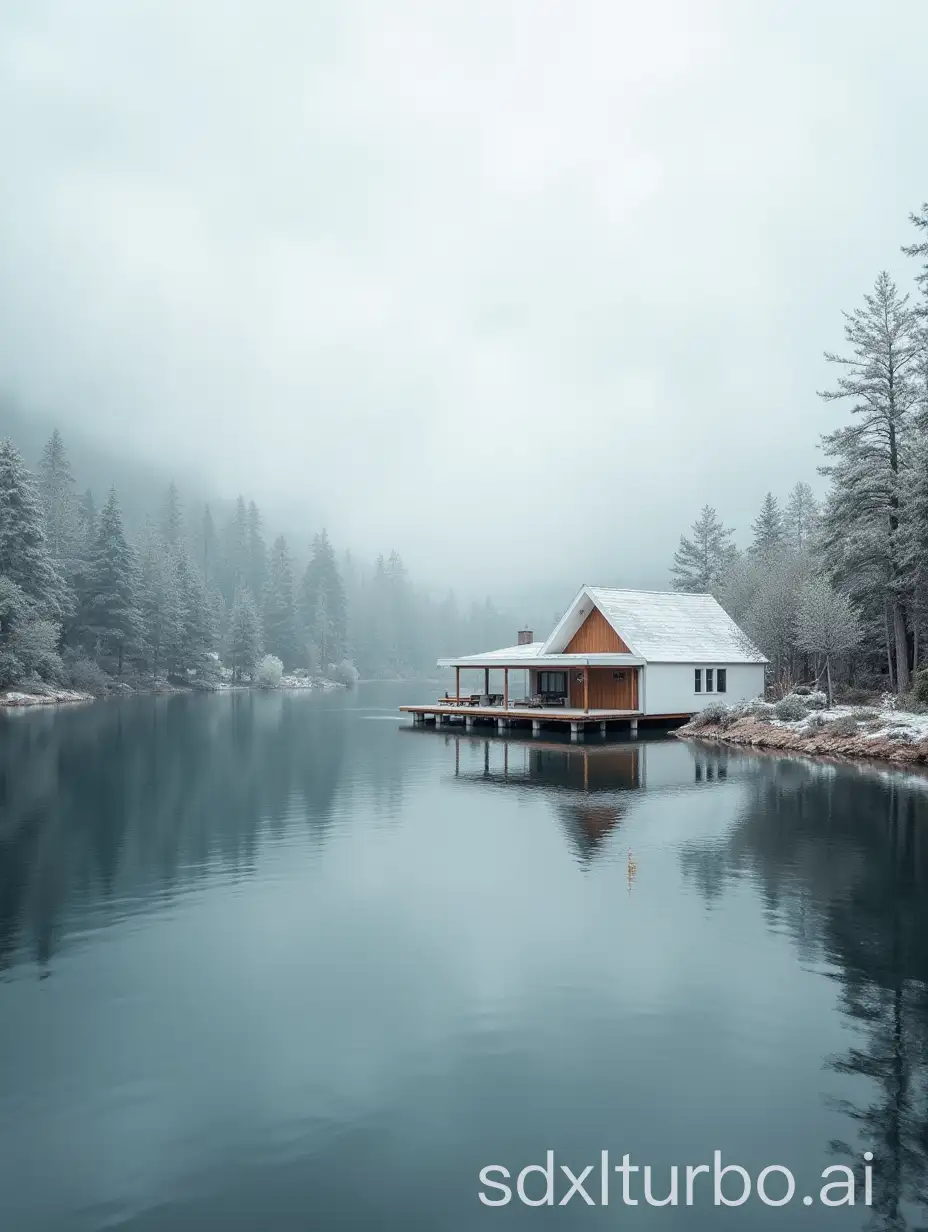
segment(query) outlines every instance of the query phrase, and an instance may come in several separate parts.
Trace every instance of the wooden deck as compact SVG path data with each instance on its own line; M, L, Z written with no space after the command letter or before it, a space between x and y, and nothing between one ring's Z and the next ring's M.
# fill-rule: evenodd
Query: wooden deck
M585 710L572 707L554 707L484 706L453 702L400 706L400 712L412 715L415 723L462 724L469 730L479 726L491 725L501 731L511 728L529 727L535 736L547 727L563 730L568 727L573 738L579 739L588 731L598 730L604 735L609 729L636 734L640 722L650 723L684 722L691 718L690 714L646 715L636 710L596 709Z

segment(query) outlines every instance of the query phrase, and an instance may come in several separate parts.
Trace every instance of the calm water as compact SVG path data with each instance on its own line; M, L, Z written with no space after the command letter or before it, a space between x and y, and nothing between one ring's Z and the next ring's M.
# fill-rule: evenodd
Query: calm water
M553 739L504 741L402 727L394 712L398 701L431 699L435 687L363 686L356 695L148 699L0 718L0 1229L338 1229L467 1230L486 1227L919 1228L928 1215L928 780L719 751L669 739L577 749ZM482 1166L544 1164L547 1149L578 1174L604 1150L653 1167L653 1196L667 1196L671 1165L711 1163L713 1151L753 1172L781 1163L796 1174L797 1198L780 1210L756 1201L721 1214L712 1204L712 1180L696 1178L694 1207L673 1207L623 1206L616 1176L608 1207L484 1207L477 1201ZM829 1164L860 1165L866 1149L874 1152L873 1210L802 1206ZM532 1175L526 1193L541 1196L545 1178ZM570 1188L559 1172L556 1200Z

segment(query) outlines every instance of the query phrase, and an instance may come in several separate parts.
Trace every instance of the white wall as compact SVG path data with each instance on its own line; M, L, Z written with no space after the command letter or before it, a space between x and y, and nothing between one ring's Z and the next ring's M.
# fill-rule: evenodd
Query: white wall
M673 714L694 713L716 702L733 703L752 699L763 695L765 671L763 664L743 664L731 665L718 663L714 664L649 664L642 670L645 677L644 710L645 714ZM705 666L726 668L727 673L727 691L723 694L717 693L695 692L695 669L698 665L703 669L703 688L705 688Z

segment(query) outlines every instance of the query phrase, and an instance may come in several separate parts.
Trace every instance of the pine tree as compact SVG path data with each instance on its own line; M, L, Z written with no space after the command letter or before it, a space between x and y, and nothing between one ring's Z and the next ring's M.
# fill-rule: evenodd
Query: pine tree
M920 312L924 314L928 311L928 201L922 204L920 212L910 214L910 220L917 230L924 233L925 239L901 248L904 254L917 258L925 258L920 271L916 276L916 282L921 288L925 297L925 303Z
M219 557L219 540L210 508L207 503L204 508L202 517L200 543L201 565L204 582L208 590L217 584L221 570L221 563Z
M91 490L87 489L78 502L76 515L77 525L77 534L79 549L82 555L86 556L88 550L95 540L97 532L97 513L93 495Z
M65 581L50 554L45 534L43 509L34 479L23 463L22 457L10 441L0 442L0 573L19 587L37 617L60 621L70 606L70 595Z
M238 589L234 598L227 637L228 643L228 654L232 669L233 680L239 681L243 675L252 676L262 652L262 633L260 619L252 596L247 586L242 584Z
M137 595L140 617L140 638L151 675L156 676L163 670L168 671L173 668L180 653L183 633L183 615L174 554L159 532L149 527L142 550Z
M319 670L324 672L329 665L336 664L346 655L346 608L344 588L327 532L324 530L313 538L311 558L303 577L300 595L300 607L302 622Z
M250 557L249 552L248 519L247 506L241 494L237 499L234 512L223 530L221 587L225 600L230 606L234 603L236 591L248 582Z
M177 549L183 544L183 513L179 494L176 484L172 481L169 485L166 497L161 529L164 540L171 549Z
M823 541L836 579L848 586L855 600L874 611L885 605L888 616L887 651L894 654L896 691L908 692L910 681L905 608L907 595L900 530L902 520L900 471L908 443L909 414L917 403L915 318L906 296L900 296L894 282L885 271L878 276L872 294L865 296L865 306L845 315L845 336L852 350L848 358L826 352L826 359L844 369L835 390L820 393L824 400L852 399L855 422L822 437L823 450L832 461L820 470L832 479L832 487L822 519Z
M75 533L75 522L74 479L60 432L56 427L45 447L38 467L38 484L45 515L45 525L49 551L54 561L61 565L70 560L73 552Z
M770 557L782 548L784 541L783 519L778 502L771 492L767 492L759 514L752 527L753 537L751 549L754 554L763 557Z
M681 535L680 544L675 554L672 569L672 587L677 590L699 593L707 593L720 584L735 555L735 550L730 541L734 530L724 528L714 509L706 505L692 528L692 540Z
M190 669L201 671L207 654L213 651L217 641L217 629L211 604L205 587L187 552L182 549L175 553L174 564L181 616L177 660L177 670L184 672Z
M811 535L816 525L818 514L818 509L811 487L806 483L798 481L790 493L783 519L784 531L787 539L796 550L803 551L808 548Z
M136 596L137 581L135 556L125 537L116 490L112 488L100 515L97 536L89 561L87 602L81 616L82 629L104 654L116 655L117 674L121 675L126 652L138 645L141 628Z
M276 656L288 667L300 662L301 654L297 634L292 567L285 537L279 535L272 547L268 564L267 580L264 591L263 612L264 641L267 652Z
M267 567L267 551L262 532L261 515L253 499L248 505L247 518L248 562L247 581L253 596L262 596L264 589Z

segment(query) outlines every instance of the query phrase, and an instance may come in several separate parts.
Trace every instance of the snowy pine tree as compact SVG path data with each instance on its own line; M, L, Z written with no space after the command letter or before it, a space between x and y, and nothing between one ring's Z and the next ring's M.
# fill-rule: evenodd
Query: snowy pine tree
M67 565L73 555L74 543L76 532L76 510L74 496L74 479L60 432L55 428L43 451L38 468L38 485L45 515L45 527L49 550L54 561L67 573Z
M677 590L699 593L708 593L720 584L727 570L734 560L735 550L731 542L733 531L725 528L719 520L714 509L706 505L692 528L692 540L681 535L680 544L675 554L672 569L672 587Z
M902 520L900 471L909 445L909 415L917 401L915 327L914 312L885 271L878 276L873 293L865 296L865 306L845 315L845 336L852 351L848 357L826 352L827 360L843 368L836 389L819 394L827 401L851 398L855 421L821 438L824 451L831 462L821 470L833 480L822 518L823 545L835 579L847 586L858 603L874 612L885 606L888 618L887 649L892 658L897 691L906 692L911 687L906 622L906 581L900 532Z
M16 585L25 596L36 617L60 621L70 606L70 595L65 580L52 558L45 535L45 517L35 480L24 464L22 457L10 441L0 442L0 573Z
M137 601L137 580L135 554L125 538L120 509L115 489L111 489L106 503L100 513L97 536L88 561L87 592L80 616L80 626L83 637L103 654L114 656L117 673L121 676L126 653L139 645L141 625Z
M151 676L174 670L180 654L183 635L183 614L174 553L158 531L149 527L142 545L137 595L140 617L141 647Z
M233 601L227 636L227 654L234 680L239 681L243 675L252 676L262 652L262 636L261 623L254 600L246 584L238 588Z
M262 531L262 519L255 501L249 501L247 513L247 532L248 554L247 582L253 596L260 597L263 593L266 579L267 565L267 551Z
M305 657L301 652L297 629L292 567L285 537L279 535L273 544L270 554L263 600L263 622L265 650L282 661L285 666L297 665Z
M790 493L783 517L783 522L785 537L792 547L799 551L809 548L811 536L817 524L818 508L810 485L798 481Z
M186 672L191 669L199 672L203 671L205 657L215 649L218 639L218 631L211 602L205 586L188 553L182 548L174 552L174 565L180 612L180 635L177 646L177 671Z
M300 594L300 612L305 633L311 647L316 665L323 673L330 664L337 664L346 654L346 613L344 589L331 544L325 530L313 538L312 555L303 577Z
M161 526L161 533L166 544L172 549L176 550L182 545L184 533L182 505L176 484L172 481L169 485L166 497Z
M784 533L783 518L776 498L768 491L759 514L753 525L753 537L751 549L757 556L768 557L780 550L784 542Z

